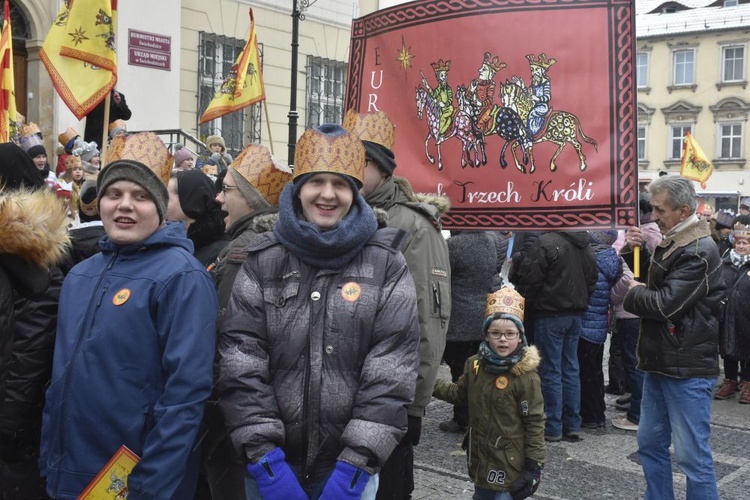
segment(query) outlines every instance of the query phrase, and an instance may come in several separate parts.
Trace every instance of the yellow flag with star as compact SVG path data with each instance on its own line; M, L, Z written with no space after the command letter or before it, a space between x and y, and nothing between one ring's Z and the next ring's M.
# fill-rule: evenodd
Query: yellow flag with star
M58 93L73 114L80 120L90 112L115 86L117 79L117 60L115 46L117 0L69 0L63 3L47 35L40 53L40 57L50 75L53 84Z
M706 182L713 172L714 168L712 164L708 159L701 148L689 132L687 132L685 138L681 162L681 175L685 178L699 182L702 188L706 190Z

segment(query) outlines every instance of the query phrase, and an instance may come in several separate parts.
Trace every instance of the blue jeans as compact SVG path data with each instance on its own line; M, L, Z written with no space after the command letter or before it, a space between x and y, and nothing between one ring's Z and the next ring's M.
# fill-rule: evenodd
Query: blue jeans
M627 318L623 319L618 319L616 328L623 338L624 346L623 352L625 360L625 367L628 375L631 388L631 392L630 407L626 414L629 421L638 424L640 420L640 412L642 396L644 374L637 369L637 359L636 355L640 320L637 318Z
M510 492L504 491L506 492L495 491L488 489L475 486L475 491L472 497L472 500L512 500L512 496Z
M580 383L577 350L581 327L581 315L538 317L534 319L534 332L535 344L541 356L538 372L541 379L546 417L545 434L555 436L579 432L581 423L580 410Z
M245 480L246 500L269 500L262 497L255 481L249 475L245 475ZM379 482L379 474L374 474L367 483L361 497L362 500L375 500ZM311 500L317 500L320 496L328 480L329 474L326 478L316 483L313 483L307 492ZM298 481L300 480L299 471L294 467L290 466L297 477Z
M639 427L637 435L639 457L643 468L646 481L645 500L674 500L672 465L669 448L673 438L676 464L687 477L687 489L686 500L719 500L712 455L709 442L712 395L715 378L673 378L658 374L646 372L644 376L643 394Z

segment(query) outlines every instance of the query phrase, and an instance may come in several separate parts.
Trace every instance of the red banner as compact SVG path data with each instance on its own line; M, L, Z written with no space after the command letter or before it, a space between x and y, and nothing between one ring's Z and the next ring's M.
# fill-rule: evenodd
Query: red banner
M396 126L396 175L407 177L417 192L439 192L450 196L453 208L443 219L445 228L554 229L625 227L635 224L635 203L637 196L635 57L634 5L632 0L587 1L553 0L538 1L476 0L420 0L374 13L353 21L346 109L386 112Z

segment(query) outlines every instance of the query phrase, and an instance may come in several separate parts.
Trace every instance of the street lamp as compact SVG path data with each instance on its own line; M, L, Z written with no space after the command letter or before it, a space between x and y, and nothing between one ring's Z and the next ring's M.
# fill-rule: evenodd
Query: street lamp
M296 142L298 113L296 109L297 91L298 55L299 39L299 22L305 19L303 12L318 0L294 0L293 5L292 20L293 18L291 51L292 57L291 65L290 94L290 109L288 115L289 120L288 125L289 129L288 134L288 164L293 167Z

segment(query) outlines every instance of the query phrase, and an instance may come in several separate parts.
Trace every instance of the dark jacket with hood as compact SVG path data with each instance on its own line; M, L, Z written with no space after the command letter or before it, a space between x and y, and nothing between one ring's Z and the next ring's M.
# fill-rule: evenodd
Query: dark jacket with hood
M738 267L733 265L729 253L723 258L722 267L722 277L727 287L725 305L720 324L720 353L724 356L729 356L750 363L750 262ZM742 374L745 380L750 379L750 374Z

